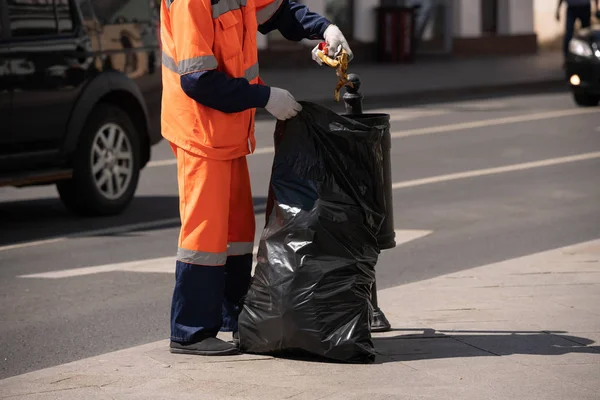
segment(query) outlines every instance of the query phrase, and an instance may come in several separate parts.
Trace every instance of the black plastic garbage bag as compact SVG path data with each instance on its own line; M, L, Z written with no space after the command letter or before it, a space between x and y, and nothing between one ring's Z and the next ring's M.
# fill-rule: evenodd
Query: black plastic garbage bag
M311 103L302 102L303 110L298 116L285 122L278 122L275 133L275 150L266 215L267 219L259 245L257 267L239 319L240 348L243 352L294 356L316 356L343 362L372 362L375 358L369 326L372 312L370 298L379 252L376 236L384 218L377 206L383 202L381 132Z

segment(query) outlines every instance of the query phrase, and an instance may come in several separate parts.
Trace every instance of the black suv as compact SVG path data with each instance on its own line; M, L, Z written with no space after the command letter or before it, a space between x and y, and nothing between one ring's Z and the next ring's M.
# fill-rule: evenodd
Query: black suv
M150 159L151 147L160 141L160 110L161 92L159 32L159 0L0 0L0 186L25 186L55 183L61 199L67 207L78 214L97 215L118 214L129 204L136 190L140 171Z

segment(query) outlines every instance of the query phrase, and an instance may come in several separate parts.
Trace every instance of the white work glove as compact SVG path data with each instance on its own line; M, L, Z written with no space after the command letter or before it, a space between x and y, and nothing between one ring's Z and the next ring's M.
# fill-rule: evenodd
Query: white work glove
M269 99L265 107L267 111L279 120L286 120L296 116L298 112L302 110L302 107L288 91L286 90L275 87L271 87L271 91Z
M336 25L332 24L324 31L324 39L327 44L328 50L328 57L335 58L341 51L343 48L348 54L348 61L351 61L353 58L353 54L350 48L346 39L340 29ZM312 59L320 65L322 65L322 61L320 59L316 54L318 50L318 45L312 50Z

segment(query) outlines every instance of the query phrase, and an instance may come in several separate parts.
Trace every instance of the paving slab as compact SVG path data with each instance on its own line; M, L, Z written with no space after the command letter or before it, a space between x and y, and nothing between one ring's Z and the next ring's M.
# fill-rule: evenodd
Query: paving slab
M266 355L245 355L226 357L201 357L170 354L167 340L148 344L13 377L0 381L0 399L39 399L286 399L511 399L597 399L600 388L600 304L595 263L600 253L600 240L476 268L384 290L379 293L380 303L395 328L390 332L372 335L377 355L376 363L365 365L321 362L314 360L277 358ZM230 339L230 334L221 334L222 339Z
M565 379L586 389L600 393L600 364L596 363L592 364L579 363L577 364L556 364L539 366L539 369L549 372L559 379Z

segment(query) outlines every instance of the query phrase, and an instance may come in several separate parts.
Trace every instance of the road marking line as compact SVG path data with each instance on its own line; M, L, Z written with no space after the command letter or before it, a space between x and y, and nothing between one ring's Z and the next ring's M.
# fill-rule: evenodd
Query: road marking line
M467 130L476 128L494 126L556 118L596 113L600 113L600 109L567 109L516 116L453 124L405 130L391 133L391 138L393 139L431 134L454 132L462 130ZM168 160L162 160L152 161L147 164L147 167L157 167L175 165L176 159L170 159ZM274 149L272 146L256 148L253 155L274 154ZM398 122L402 117L395 117Z
M9 250L22 248L27 247L40 245L49 244L60 242L67 239L65 238L67 237L58 237L56 238L46 239L44 240L34 241L22 243L17 243L17 244L1 246L0 251L5 251Z
M391 189L400 189L456 180L511 172L563 164L600 158L600 152L591 152L577 155L555 158L500 167L483 169L443 175L420 179L393 183Z
M540 120L596 113L600 113L600 109L567 109L530 114L518 116L500 118L477 121L430 127L414 129L398 132L391 133L392 138L400 138L410 136L415 136L429 134L452 132L461 130L465 130L483 127L495 126L523 122L528 122Z
M110 264L88 267L77 268L53 271L42 273L23 275L18 276L18 278L29 278L56 279L76 277L96 274L110 272L129 272L152 273L173 273L175 269L175 261L174 257L162 257L162 258Z
M484 176L557 165L600 158L600 152L591 152L582 154L530 162L499 167L469 171L406 181L396 182L391 185L393 190L420 186L468 178ZM179 223L179 218L168 219L136 224L122 226L93 231L82 232L67 236L38 241L19 243L11 245L0 246L0 252L15 249L60 242L72 238L96 235L103 235L128 232L136 230L151 229L170 224Z
M423 109L419 110L409 109L378 109L374 110L367 110L364 112L371 113L384 113L390 115L390 122L398 122L419 119L419 118L439 116L450 114L453 113L449 110L441 109Z
M95 266L69 269L17 276L17 278L56 279L60 279L90 275L111 272L159 273L174 273L175 267L175 257L162 257L159 258L129 262L110 264ZM432 233L432 231L422 230L395 230L396 236L396 247L409 242L426 236ZM254 246L253 253L255 257L259 247Z
M430 230L395 230L395 237L396 247L407 243L424 237L429 235L434 232ZM383 250L384 252L387 250Z
M154 167L160 167L165 166L176 165L176 159L172 158L174 159L169 159L152 161L148 162L146 166L151 168Z
M0 246L0 252L40 245L58 243L69 239L90 236L96 236L132 232L132 231L143 230L158 228L162 226L167 226L180 223L180 218L170 218L153 221L131 224L122 225L115 227L80 232L68 235L43 240L19 243L10 245Z

